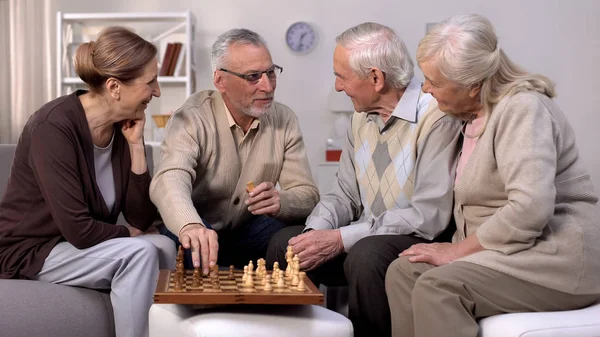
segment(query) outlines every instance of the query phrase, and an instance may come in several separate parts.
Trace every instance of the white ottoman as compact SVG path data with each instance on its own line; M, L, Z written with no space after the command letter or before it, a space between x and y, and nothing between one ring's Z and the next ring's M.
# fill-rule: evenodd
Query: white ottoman
M595 305L584 309L577 310L557 312L517 313L513 314L505 314L489 317L480 321L480 326L479 337L600 337L600 304Z
M194 309L190 306L169 304L153 304L149 313L149 321L150 337L224 337L228 336L243 337L262 337L266 336L289 337L353 337L353 327L349 319L342 315L317 305L239 305Z

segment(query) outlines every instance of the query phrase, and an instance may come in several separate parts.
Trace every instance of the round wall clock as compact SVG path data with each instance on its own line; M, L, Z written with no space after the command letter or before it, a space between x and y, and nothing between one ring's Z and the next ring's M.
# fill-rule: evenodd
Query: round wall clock
M287 29L286 36L286 42L291 50L297 53L308 53L316 46L317 38L316 32L313 26L308 23L300 21L294 23Z

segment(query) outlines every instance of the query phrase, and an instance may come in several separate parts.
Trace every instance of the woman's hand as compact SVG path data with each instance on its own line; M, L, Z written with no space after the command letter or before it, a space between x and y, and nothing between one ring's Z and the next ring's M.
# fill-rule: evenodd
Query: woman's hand
M143 119L127 120L121 122L121 130L126 140L130 146L135 145L143 145L143 138L145 122L145 118L141 118Z
M439 266L447 264L463 257L485 250L478 240L476 233L473 233L464 240L458 243L441 243L419 244L413 245L398 255L409 257L409 262L421 262L428 263L435 266Z
M458 244L446 243L432 243L428 244L416 244L399 254L399 256L404 256L409 257L409 261L414 263L418 262L422 262L437 266L445 265L461 257L458 252Z

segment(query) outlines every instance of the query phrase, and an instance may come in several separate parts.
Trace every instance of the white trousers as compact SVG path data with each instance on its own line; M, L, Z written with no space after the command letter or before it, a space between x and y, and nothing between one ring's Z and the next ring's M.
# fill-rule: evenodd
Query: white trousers
M115 331L117 337L145 337L149 336L148 327L148 315L156 285L159 269L174 269L176 254L175 246L172 240L165 236L150 234L129 238L122 238L112 239L86 249L78 249L67 242L61 242L55 246L45 261L42 270L33 278L40 281L71 286L76 286L94 289L110 289L110 295L114 313Z

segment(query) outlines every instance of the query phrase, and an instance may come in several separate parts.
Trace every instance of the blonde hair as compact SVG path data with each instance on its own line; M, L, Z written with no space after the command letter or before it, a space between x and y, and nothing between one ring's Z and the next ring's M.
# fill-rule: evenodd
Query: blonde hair
M414 65L409 55L407 47L397 34L390 28L380 24L370 22L366 22L350 28L345 31L336 38L336 43L350 52L349 59L349 64L352 69L359 77L363 79L367 77L371 68L376 67L380 69L385 75L385 83L395 88L402 89L407 87L414 74Z
M74 67L77 74L88 86L93 91L99 92L103 90L103 85L108 78L113 77L121 81L126 83L142 75L145 66L157 56L157 48L152 44L126 28L120 27L108 27L99 34L97 40L81 44L77 49L74 59Z
M490 21L480 15L469 14L453 16L437 25L420 41L417 52L417 63L433 61L443 76L452 82L467 87L472 87L481 83L480 99L484 115L489 115L497 103L506 96L511 96L524 91L536 91L551 98L555 96L554 84L545 76L529 73L509 59L499 46L496 34Z

